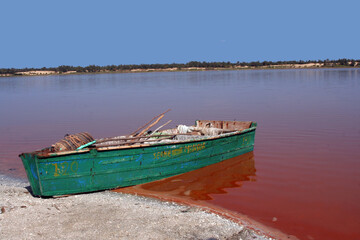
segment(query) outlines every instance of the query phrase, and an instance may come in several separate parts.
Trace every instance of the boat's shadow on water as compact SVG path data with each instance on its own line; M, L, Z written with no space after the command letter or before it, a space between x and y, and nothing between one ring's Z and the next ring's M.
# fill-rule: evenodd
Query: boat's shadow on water
M113 190L119 192L156 196L154 195L173 197L178 198L182 198L194 201L199 200L212 200L212 194L225 194L227 193L226 189L233 188L237 188L241 187L243 182L248 181L256 181L256 171L253 151L245 154L199 169L190 172L153 182L131 187L121 188Z

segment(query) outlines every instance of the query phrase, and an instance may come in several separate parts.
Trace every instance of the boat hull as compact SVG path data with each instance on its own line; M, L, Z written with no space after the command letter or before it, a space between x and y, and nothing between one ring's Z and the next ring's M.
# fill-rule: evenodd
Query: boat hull
M83 152L81 151L70 154L50 156L41 156L34 153L25 153L20 155L24 165L32 190L33 194L37 196L49 196L62 195L95 191L135 185L153 181L187 172L237 156L252 151L254 146L255 131L256 127L252 127L246 131L224 137L172 144L167 144L119 149L107 150L102 151L95 149Z

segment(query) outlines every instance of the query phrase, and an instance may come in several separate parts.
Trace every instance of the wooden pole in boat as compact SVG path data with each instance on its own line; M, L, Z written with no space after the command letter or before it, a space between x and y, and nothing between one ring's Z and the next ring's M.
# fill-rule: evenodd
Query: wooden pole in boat
M189 134L166 134L162 135L148 136L140 136L125 138L108 138L96 140L96 144L99 144L104 142L115 141L119 141L134 140L142 138L153 137L151 138L157 137L155 138L168 137L173 137L179 135L191 135Z
M164 114L162 114L155 122L151 124L139 133L137 136L141 136L148 130L153 126L159 122L164 116Z
M130 143L131 142L124 142L122 143L107 143L96 146L98 148L113 146L121 146L130 144ZM143 143L144 142L155 142L160 140L158 139L154 139L156 140L140 140L132 142L131 143L131 144ZM171 139L174 137L172 136L168 137L167 137L160 139L162 140L167 139Z
M173 121L171 120L169 120L169 121L162 125L152 132L149 136L152 136L153 135L159 130L163 127L170 123L171 122Z
M147 126L154 120L160 116L163 115L168 112L172 110L170 109L168 109L168 110L156 116L147 123L144 125L140 127L130 134L129 134L130 136L135 134L140 130L146 127Z

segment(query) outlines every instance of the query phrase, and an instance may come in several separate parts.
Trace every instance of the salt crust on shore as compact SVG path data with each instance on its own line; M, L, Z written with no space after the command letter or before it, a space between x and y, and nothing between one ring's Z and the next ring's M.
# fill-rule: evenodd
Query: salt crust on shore
M32 196L28 190L29 186L28 182L0 175L0 239L209 239L225 239L229 240L242 239L269 239L231 221L212 213L206 212L194 207L184 206L169 202L164 202L154 199L106 191L87 194L73 195L68 197L43 199Z

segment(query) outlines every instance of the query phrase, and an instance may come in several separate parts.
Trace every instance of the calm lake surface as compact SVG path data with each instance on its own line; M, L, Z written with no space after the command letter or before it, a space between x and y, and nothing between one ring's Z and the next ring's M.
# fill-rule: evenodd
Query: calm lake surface
M67 133L90 132L95 138L115 136L132 132L156 115L170 108L163 121L173 120L171 127L180 124L192 125L196 119L217 120L250 120L258 122L254 152L242 159L230 163L217 171L199 172L197 179L192 173L187 180L194 183L184 185L195 193L181 194L206 201L224 208L244 214L261 223L302 239L360 239L360 69L312 69L308 70L263 70L154 73L108 74L0 78L0 173L21 177L26 176L17 154L49 146L62 138ZM158 190L184 188L181 184L174 186L172 182Z

